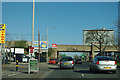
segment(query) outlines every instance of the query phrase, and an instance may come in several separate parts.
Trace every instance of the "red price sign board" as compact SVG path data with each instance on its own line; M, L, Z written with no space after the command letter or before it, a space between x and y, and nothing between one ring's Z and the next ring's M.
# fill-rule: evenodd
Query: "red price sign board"
M32 53L33 53L34 47L29 47L29 52Z
M33 49L30 49L30 53L33 53Z

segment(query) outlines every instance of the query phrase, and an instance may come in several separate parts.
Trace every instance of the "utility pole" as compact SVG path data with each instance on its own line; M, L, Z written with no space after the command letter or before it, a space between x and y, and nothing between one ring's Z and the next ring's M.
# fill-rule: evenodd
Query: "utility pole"
M0 79L2 79L2 46L0 42Z
M46 57L46 63L48 63L48 52L47 50ZM49 44L48 39L48 26L47 29L47 48L48 46L48 42Z
M32 19L33 17L32 28L32 47L34 47L34 0L33 1L33 15Z
M38 47L39 45L38 54L39 55L38 58L39 61L37 62L40 62L40 31L38 31L38 39L39 44Z
M9 40L8 44L9 43L10 55L9 63L11 63L11 42Z
M32 23L32 47L34 47L34 0L33 1L33 10ZM33 49L33 54L31 54L30 59L33 58L34 54L34 50Z
M5 54L6 52L6 65L8 62L8 55L7 48L9 47L5 47L5 52L6 50Z
M101 45L101 41L100 44L100 54L102 57Z
M1 53L3 57L3 64L5 64L5 50L3 50L3 46L4 48L3 43L1 43Z

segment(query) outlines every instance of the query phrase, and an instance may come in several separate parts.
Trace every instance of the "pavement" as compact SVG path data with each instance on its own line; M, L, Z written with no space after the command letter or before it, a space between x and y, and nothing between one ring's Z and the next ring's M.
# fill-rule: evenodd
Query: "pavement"
M17 72L16 70L16 63L14 62L15 63L7 64L3 64L2 67L2 80L6 79L7 77L7 79L10 78L27 78L25 79L30 78L28 79L33 78L43 78L53 71L54 70L48 69L51 67L56 67L56 65L50 65L47 63L39 63L39 72L38 73L34 73L28 74L28 63L19 63L18 66L19 67Z

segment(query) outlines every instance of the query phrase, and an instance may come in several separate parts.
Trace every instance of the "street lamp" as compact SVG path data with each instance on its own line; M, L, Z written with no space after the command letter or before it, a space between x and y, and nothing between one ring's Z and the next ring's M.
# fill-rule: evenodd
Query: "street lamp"
M57 28L54 26L52 27L47 27L47 43L48 41L48 29L51 28ZM46 55L46 59L47 61L45 62L48 62L48 51ZM48 47L48 42L47 45Z

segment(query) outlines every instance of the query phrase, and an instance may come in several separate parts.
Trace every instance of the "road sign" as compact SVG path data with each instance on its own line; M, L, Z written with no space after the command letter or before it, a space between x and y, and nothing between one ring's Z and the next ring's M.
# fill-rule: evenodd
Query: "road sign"
M29 57L33 57L34 55L34 47L29 47Z
M83 59L85 56L85 55L81 55Z
M62 54L61 57L65 57L66 55L67 54Z
M57 48L57 44L52 44L52 48Z
M38 60L36 59L29 59L29 63L28 74L30 74L30 72L38 72L39 71Z
M0 43L4 43L5 41L5 24L0 24Z

